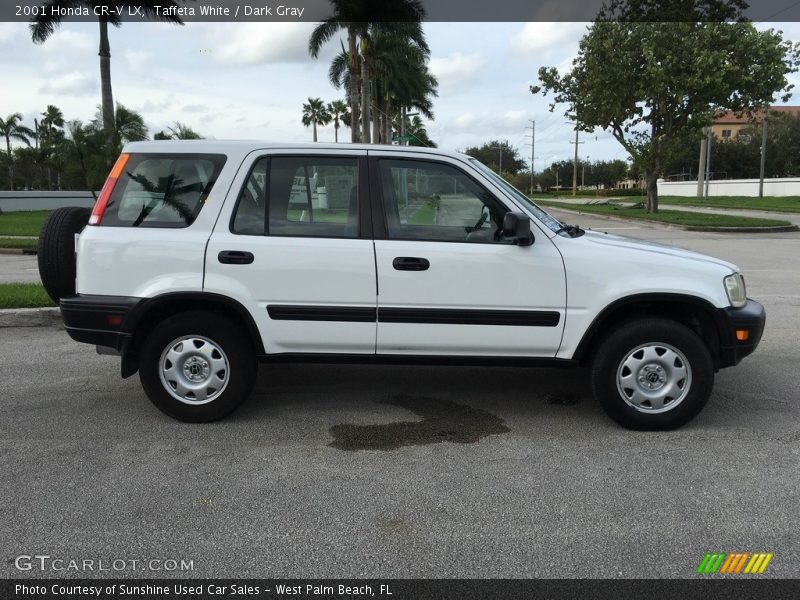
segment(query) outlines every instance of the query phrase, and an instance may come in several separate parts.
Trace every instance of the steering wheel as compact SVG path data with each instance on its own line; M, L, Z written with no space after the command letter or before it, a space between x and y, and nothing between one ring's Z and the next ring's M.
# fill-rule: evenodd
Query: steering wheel
M487 209L486 211L482 211L481 216L474 226L470 229L469 227L467 230L468 233L472 233L477 231L481 229L484 224L486 223L490 216L490 213Z

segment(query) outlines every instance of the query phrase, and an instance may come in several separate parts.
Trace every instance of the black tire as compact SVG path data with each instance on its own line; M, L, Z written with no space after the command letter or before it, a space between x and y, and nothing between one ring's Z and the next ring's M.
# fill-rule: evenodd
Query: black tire
M254 385L257 372L257 360L251 342L239 325L226 317L205 311L190 311L170 317L155 326L143 342L139 358L139 374L142 385L148 397L158 409L171 417L184 422L208 422L221 419L236 409L249 395ZM201 372L190 374L202 377L203 366L190 365L193 341L180 345L173 342L194 336L210 344L195 349L200 361L208 358L207 367L212 358L218 362L227 359L228 370L222 379L222 387L217 391L209 393L220 380L199 383L202 390L199 397L180 400L172 394L182 395L177 382L187 388L193 385L183 374L182 367L196 368ZM181 355L180 364L175 365L176 371L169 373L162 383L161 372L162 354L168 359L167 351L171 349L180 348ZM203 391L208 392L206 403L201 404ZM167 385L173 388L173 394L167 390ZM164 362L165 366L171 366L172 362Z
M61 298L75 295L76 291L75 287L76 269L74 236L82 231L87 224L91 213L91 209L76 207L65 207L54 210L44 223L40 231L37 250L39 274L44 287L50 297L57 303Z
M618 326L597 349L591 371L593 392L607 414L616 422L626 428L638 430L668 430L678 428L693 419L704 407L712 391L714 379L714 367L708 348L696 333L682 324L664 318L640 318ZM654 404L647 400L637 403L649 393L662 396L663 407L657 399ZM648 349L637 352L632 351L646 345ZM648 389L649 385L658 386L654 392ZM636 365L633 370L627 365Z

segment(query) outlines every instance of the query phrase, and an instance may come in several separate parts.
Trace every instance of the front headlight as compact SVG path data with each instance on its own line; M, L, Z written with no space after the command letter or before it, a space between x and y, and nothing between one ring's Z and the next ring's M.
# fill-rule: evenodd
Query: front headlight
M747 301L745 282L743 276L738 272L724 278L724 284L728 298L732 306L738 308L744 306Z

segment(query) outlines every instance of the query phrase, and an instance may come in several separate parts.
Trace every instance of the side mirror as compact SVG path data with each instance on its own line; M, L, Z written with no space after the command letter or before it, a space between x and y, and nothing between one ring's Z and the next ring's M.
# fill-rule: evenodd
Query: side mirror
M503 221L502 234L504 237L513 238L516 245L523 246L528 246L533 244L534 238L531 232L531 227L530 218L526 215L520 212L510 212L505 214Z

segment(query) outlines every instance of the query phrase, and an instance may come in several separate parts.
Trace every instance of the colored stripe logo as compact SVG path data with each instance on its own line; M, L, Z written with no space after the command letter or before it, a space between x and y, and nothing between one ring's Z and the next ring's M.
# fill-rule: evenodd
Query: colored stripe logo
M763 574L775 554L772 553L758 553L738 552L736 553L706 553L696 571L699 574Z

